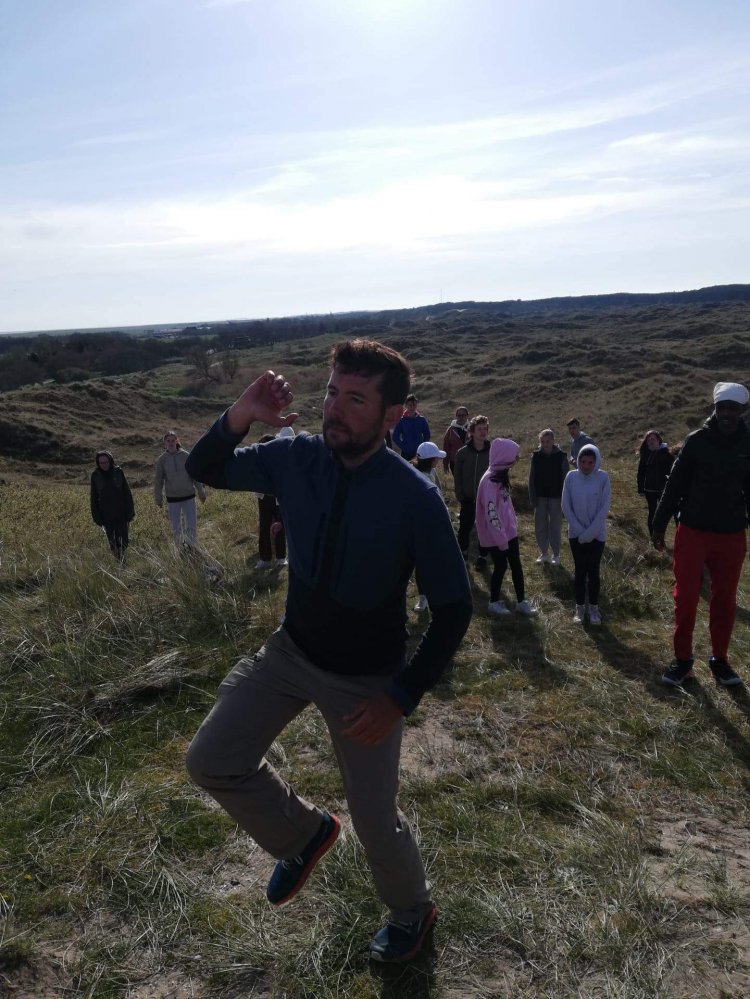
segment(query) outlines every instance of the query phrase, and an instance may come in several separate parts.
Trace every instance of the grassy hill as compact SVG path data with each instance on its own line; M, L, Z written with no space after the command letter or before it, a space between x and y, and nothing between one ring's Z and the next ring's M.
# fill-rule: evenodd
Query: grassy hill
M344 816L346 833L294 906L270 912L262 893L272 863L189 783L182 766L187 743L213 701L216 686L238 656L259 647L281 616L286 578L255 572L256 504L251 496L210 492L198 526L206 559L222 576L212 585L200 560L177 558L149 491L150 472L164 428L176 425L188 444L259 367L282 369L294 383L304 428L318 428L330 337L310 339L246 356L235 381L200 386L188 368L172 364L143 375L10 393L0 399L0 682L3 724L0 739L0 993L30 999L67 995L115 999L214 997L444 997L738 998L750 995L750 853L747 836L750 753L750 696L716 689L707 674L707 608L702 602L696 634L697 679L686 692L671 692L657 681L670 653L671 583L670 561L647 546L645 509L634 492L634 443L654 423L675 441L702 420L715 379L745 376L750 355L745 305L626 310L504 319L464 314L389 328L381 337L405 351L414 364L422 407L441 433L458 401L490 415L493 433L511 434L523 444L520 484L537 431L576 414L602 445L613 483L613 505L603 579L604 626L598 631L573 626L570 555L559 570L536 567L530 514L520 514L528 594L541 608L537 620L493 621L486 616L488 577L471 569L476 614L452 667L406 727L401 804L416 822L441 914L431 950L412 969L370 969L365 945L381 919L361 851L350 829L339 779L320 717L306 711L274 745L273 760L304 794ZM127 567L116 569L88 515L86 485L95 448L110 443L135 484L137 515ZM750 680L750 573L742 578L733 662ZM414 640L427 619L409 613Z

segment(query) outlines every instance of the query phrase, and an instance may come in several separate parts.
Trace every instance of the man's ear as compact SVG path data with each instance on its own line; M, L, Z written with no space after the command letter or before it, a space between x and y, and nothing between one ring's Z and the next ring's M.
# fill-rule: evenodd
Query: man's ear
M395 404L386 408L384 418L385 425L388 430L392 430L401 418L403 414L403 405L399 404Z

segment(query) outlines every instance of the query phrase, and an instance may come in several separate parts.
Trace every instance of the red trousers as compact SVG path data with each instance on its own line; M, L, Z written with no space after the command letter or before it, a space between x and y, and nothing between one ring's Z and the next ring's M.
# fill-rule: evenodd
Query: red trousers
M713 656L726 660L736 612L736 594L746 550L745 531L727 534L696 530L679 523L675 536L673 566L675 580L674 593L675 610L674 649L676 658L686 660L692 658L692 639L705 566L709 568L710 586L709 624Z

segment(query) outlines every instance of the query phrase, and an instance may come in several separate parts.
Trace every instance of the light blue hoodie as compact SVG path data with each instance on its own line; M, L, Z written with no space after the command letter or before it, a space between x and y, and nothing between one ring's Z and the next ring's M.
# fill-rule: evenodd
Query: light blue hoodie
M601 469L601 454L594 444L585 444L577 456L578 464L582 455L594 453L596 461L595 468L588 476L578 469L570 471L567 475L564 483L562 495L562 511L568 523L568 537L586 543L596 540L606 541L607 519L611 498L611 488L607 473Z

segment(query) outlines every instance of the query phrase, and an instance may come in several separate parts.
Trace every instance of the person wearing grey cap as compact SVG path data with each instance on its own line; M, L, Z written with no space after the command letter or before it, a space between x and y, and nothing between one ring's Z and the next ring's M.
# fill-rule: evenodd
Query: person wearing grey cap
M747 387L738 383L720 382L713 389L714 412L702 427L688 436L669 476L653 520L652 541L658 551L664 550L664 535L669 520L676 512L678 521L673 553L675 618L674 631L674 661L661 678L666 685L679 686L692 675L693 659L692 639L703 576L704 567L708 567L710 578L709 625L712 653L708 664L717 683L723 686L735 686L744 682L728 663L728 650L736 613L736 594L746 550L746 530L750 516L750 433L743 419L750 397Z

